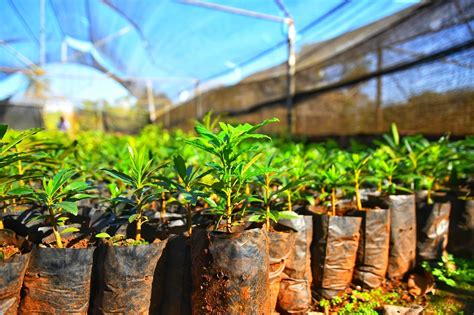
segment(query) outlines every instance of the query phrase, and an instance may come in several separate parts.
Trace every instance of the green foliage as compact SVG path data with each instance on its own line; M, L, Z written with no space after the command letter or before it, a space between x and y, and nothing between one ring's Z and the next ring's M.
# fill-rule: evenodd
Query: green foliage
M191 165L187 166L185 160L181 155L178 155L173 158L173 164L174 170L177 175L177 179L170 179L166 177L162 177L164 187L165 187L170 191L174 191L176 196L175 201L185 207L187 212L187 229L188 233L192 233L192 207L196 206L198 200L209 196L201 190L207 186L203 181L205 177L211 173L212 169L203 172L199 172L199 168L196 168Z
M337 195L337 189L341 189L346 188L347 182L346 176L346 172L343 166L339 163L335 163L330 165L330 167L324 171L321 172L322 181L322 185L324 192L320 198L324 198L328 193L331 197L331 208L332 210L331 215L336 215Z
M112 201L124 203L132 206L133 213L129 216L129 223L136 222L136 241L142 240L141 233L142 224L148 221L147 217L143 215L143 210L153 202L159 199L161 195L161 191L156 184L157 176L157 172L163 165L157 166L153 166L153 161L149 156L149 152L144 146L138 151L129 146L128 148L130 165L130 169L126 172L122 172L115 169L102 169L106 174L124 184L126 188L130 191L132 197L122 196L113 198Z
M368 173L367 175L368 167L368 163L370 159L370 155L366 154L353 153L349 154L348 152L347 157L346 169L349 176L349 180L356 197L356 204L358 210L362 210L362 203L360 194L360 190L362 186L368 179Z
M253 208L249 221L254 222L265 222L268 231L270 228L270 220L276 223L282 219L293 219L297 217L297 214L290 210L286 211L282 211L276 208L276 197L295 186L296 182L288 182L285 186L279 187L275 182L282 175L283 169L279 170L271 166L274 159L274 155L269 155L266 162L263 166L256 166L257 172L255 183L260 187L261 191L260 198L252 197L247 200L251 202L257 202L264 206L261 207Z
M213 161L206 164L211 168L215 182L210 186L210 191L218 197L217 201L208 200L210 207L209 212L214 218L216 222L216 227L218 227L223 219L226 223L226 229L229 233L233 226L238 221L232 220L236 217L242 217L245 212L246 205L245 203L249 197L242 189L254 176L259 175L251 168L261 156L257 145L248 145L245 141L272 140L267 136L262 134L254 133L258 129L269 123L277 121L277 119L270 119L254 126L247 123L234 126L219 121L219 129L216 133L197 121L195 129L199 137L192 139L184 139L184 142L192 146L208 153L213 157Z
M431 272L439 282L441 282L451 287L462 288L464 283L474 284L474 264L472 261L464 260L459 258L455 258L450 254L446 254L442 256L441 261L436 262L433 266L428 262L423 262L422 265L426 270Z
M382 309L383 305L403 305L406 303L401 299L401 295L396 291L386 292L379 288L368 291L363 291L353 290L351 294L345 294L337 296L330 300L322 299L318 304L319 309L326 313L335 312L338 314L342 314L346 315L353 314L366 315L379 314Z
M124 236L126 235L119 234L113 235L115 236L111 236L107 233L103 232L95 235L96 238L104 240L104 243L109 245L112 246L135 246L144 245L148 244L148 242L144 240L128 239Z
M34 189L27 187L18 188L9 192L10 194L15 195L25 196L30 200L44 207L46 211L44 214L34 218L34 220L41 220L52 227L56 242L57 247L62 248L63 246L60 234L62 234L79 231L75 228L67 228L59 232L58 227L63 226L71 215L76 216L78 212L77 201L92 197L86 192L90 187L86 182L74 180L77 174L73 169L59 171L52 179L43 179L41 188Z

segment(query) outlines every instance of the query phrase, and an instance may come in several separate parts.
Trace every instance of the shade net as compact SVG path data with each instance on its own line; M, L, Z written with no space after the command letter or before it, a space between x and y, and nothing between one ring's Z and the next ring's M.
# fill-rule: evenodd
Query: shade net
M62 73L59 66L70 65L80 65L90 67L104 73L126 89L133 97L142 98L147 84L151 85L154 96L165 96L176 108L185 98L191 98L200 92L223 86L230 86L263 69L277 65L287 59L286 28L282 23L184 4L177 1L78 0L73 1L51 0L0 0L0 20L5 21L0 29L0 100L5 90L28 90L30 85L41 85L46 87L43 95L34 95L26 100L19 98L24 103L43 103L50 99L66 99L75 104L79 104L90 99L90 94L82 92L90 86L106 88L106 79L90 77L71 69ZM332 38L410 6L414 3L388 0L372 1L350 1L342 0L320 1L306 1L284 0L284 5L295 21L297 36L297 50L303 49L306 44ZM286 15L276 1L246 1L230 0L209 2L280 17ZM8 89L1 86L1 82L18 75L23 76L23 83ZM59 88L54 87L56 81L63 81ZM18 102L18 97L12 97L12 103Z
M434 1L409 8L394 15L331 40L304 46L297 56L296 81L296 91L293 110L294 134L313 136L375 134L388 130L390 122L396 122L401 133L450 134L461 135L474 133L474 6L467 0ZM172 124L189 127L189 121L195 114L213 110L217 113L226 114L236 120L257 121L276 116L284 123L268 127L272 131L287 131L286 86L285 66L281 65L253 75L235 86L217 89L204 94L200 98L171 111Z

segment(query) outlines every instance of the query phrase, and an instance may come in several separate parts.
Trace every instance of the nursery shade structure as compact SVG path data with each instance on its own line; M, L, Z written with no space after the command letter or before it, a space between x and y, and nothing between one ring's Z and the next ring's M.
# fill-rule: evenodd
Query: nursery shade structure
M387 130L391 122L396 122L401 133L412 133L466 135L474 133L472 96L474 92L474 68L472 64L474 49L474 7L470 0L434 0L419 3L369 24L329 39L315 42L317 31L307 36L303 36L305 44L296 53L295 94L293 100L295 134L315 137L357 135L373 135ZM203 113L212 108L214 113L233 117L234 120L256 122L269 117L278 117L284 123L286 114L285 101L286 66L283 62L278 65L254 73L235 85L216 88L201 95L199 101L203 106ZM172 125L189 128L188 122L194 113L195 102L171 109ZM336 26L332 23L324 23L317 26L319 32L329 31ZM268 127L267 131L284 133L285 123ZM335 18L336 23L344 20Z
M0 80L5 79L14 73L20 72L36 78L48 78L48 72L42 67L47 64L77 63L98 69L132 90L137 84L145 86L151 84L155 93L162 93L174 101L185 91L192 95L199 82L201 90L235 83L254 72L287 60L286 29L280 22L190 5L177 1L80 0L73 1L55 0L0 0L0 19L4 22L0 31ZM210 1L210 2L270 16L284 18L290 15L294 21L296 36L296 51L306 43L328 39L393 13L417 2L415 1L371 0L355 1L332 0L328 1L233 1ZM330 29L320 32L321 25L334 25Z

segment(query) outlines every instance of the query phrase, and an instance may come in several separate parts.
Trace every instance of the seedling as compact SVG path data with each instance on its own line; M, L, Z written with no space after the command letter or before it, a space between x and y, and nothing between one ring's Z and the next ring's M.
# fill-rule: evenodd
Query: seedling
M357 210L362 211L362 204L360 191L361 185L365 182L367 178L365 173L367 169L367 165L369 161L370 157L369 155L363 155L356 153L351 153L353 154L348 154L347 165L348 174L352 185L354 190L356 201Z
M21 196L12 191L19 184L23 184L23 181L40 177L41 174L36 169L23 169L24 162L32 162L33 160L31 152L19 152L16 148L20 143L41 131L40 128L29 129L20 133L16 136L7 141L3 141L8 129L8 125L0 125L0 201L5 202L5 206L10 201L16 202ZM3 229L3 224L2 217L0 214L0 229Z
M332 164L327 170L322 173L323 181L323 186L325 190L329 192L331 199L331 215L336 216L336 209L337 199L336 190L343 187L346 183L345 174L345 170L338 164Z
M434 190L438 190L441 185L446 182L450 175L453 161L457 158L453 152L449 148L445 140L441 139L439 142L431 143L423 152L420 156L418 167L421 178L421 186L427 190L427 203L432 205L433 201L432 196Z
M136 230L135 241L141 241L142 239L141 233L143 224L148 221L147 217L143 215L143 211L154 201L158 200L161 195L155 183L156 175L157 170L163 166L154 167L152 164L152 159L150 159L148 150L145 147L138 151L129 146L130 169L127 174L113 169L101 169L107 174L123 183L131 192L132 198L124 197L117 197L115 200L131 205L134 213L128 218L129 223L136 222Z
M257 177L256 184L261 187L261 199L253 197L249 198L249 201L254 202L259 202L263 204L263 208L257 208L253 215L249 219L249 221L258 222L265 222L265 226L268 232L270 230L271 224L270 220L276 223L281 219L293 219L298 216L292 211L278 211L275 206L276 202L276 197L290 188L292 186L288 185L279 189L273 189L277 186L275 182L277 178L281 175L281 171L279 171L275 168L271 166L275 155L271 155L267 160L263 167L257 167L257 171L259 174Z
M78 208L76 202L83 199L91 198L92 196L86 193L89 188L88 183L81 181L72 181L77 174L73 169L59 171L52 179L43 179L41 188L34 190L28 187L22 187L11 191L10 194L22 195L40 205L46 210L44 214L34 218L34 220L41 220L52 227L53 232L56 242L57 248L63 248L63 243L61 238L61 234L79 231L73 227L67 228L59 232L59 227L64 226L70 215L76 216L78 212Z
M404 176L399 171L399 162L393 159L388 155L384 152L384 148L380 148L373 153L369 164L369 168L371 171L376 183L378 190L384 193L389 195L393 195L400 191L405 192L411 193L411 190L399 184Z
M212 174L215 179L215 183L210 187L211 192L215 194L221 198L216 202L208 198L211 208L211 213L217 220L216 229L223 219L226 223L226 228L227 232L231 232L235 216L242 216L245 210L245 202L249 197L242 189L250 179L254 176L251 167L260 157L258 146L254 145L250 146L242 146L246 140L272 140L267 135L252 133L268 123L279 121L274 118L263 122L254 126L247 123L234 126L219 121L220 130L216 133L197 121L195 129L199 137L192 139L184 139L186 143L211 154L216 160L207 164L212 170Z
M201 180L212 171L210 170L203 172L199 172L199 169L195 168L192 166L186 166L184 159L181 155L176 155L173 160L173 163L178 179L176 180L165 178L162 179L169 190L176 190L178 195L177 201L186 209L186 229L190 235L192 232L192 210L196 205L199 198L203 198L207 196L201 189L204 185Z

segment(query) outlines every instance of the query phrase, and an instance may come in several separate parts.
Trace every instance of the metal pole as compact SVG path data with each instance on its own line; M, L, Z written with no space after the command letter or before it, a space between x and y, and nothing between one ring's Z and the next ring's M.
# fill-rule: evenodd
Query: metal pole
M149 118L151 123L154 123L156 120L157 115L156 114L156 110L154 100L153 86L151 80L147 80L146 83L147 96L148 104Z
M41 67L45 65L46 61L46 48L45 41L46 43L45 32L45 7L46 5L45 0L41 0L40 3L40 17L39 22L40 20L40 26L39 30L40 34L40 45L39 49L40 57L40 65Z
M271 15L254 11L239 8L225 5L197 0L178 0L177 2L179 3L196 6L211 9L229 13L234 14L246 16L255 18L268 20L281 23L284 22L285 18L278 16Z
M376 79L376 99L375 120L376 118L375 124L376 132L379 133L383 132L383 122L382 99L382 76L378 75ZM383 51L381 46L379 45L377 48L377 70L379 73L382 69L383 63Z
M195 91L194 96L196 108L196 119L200 119L203 115L202 110L201 96L200 87L200 80L196 80L195 85Z
M68 45L67 41L63 40L61 44L61 61L62 63L66 63L68 58Z
M287 19L287 45L288 49L287 70L287 97L286 101L287 113L287 117L288 131L291 136L294 132L294 128L293 105L293 100L295 92L295 66L296 62L295 45L295 39L296 35L294 23L292 19Z

